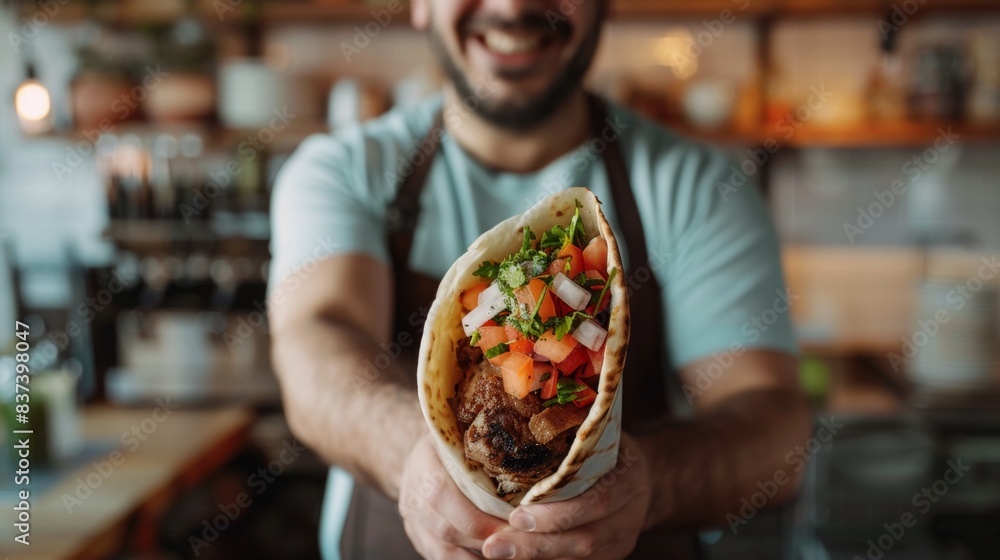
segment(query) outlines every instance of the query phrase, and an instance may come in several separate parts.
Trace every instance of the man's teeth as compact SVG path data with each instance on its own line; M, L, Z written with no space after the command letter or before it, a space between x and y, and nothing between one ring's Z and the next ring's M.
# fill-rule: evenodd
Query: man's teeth
M487 48L497 53L505 55L521 54L531 52L537 49L540 43L540 38L537 36L528 36L514 35L498 30L489 30L484 35L484 41Z

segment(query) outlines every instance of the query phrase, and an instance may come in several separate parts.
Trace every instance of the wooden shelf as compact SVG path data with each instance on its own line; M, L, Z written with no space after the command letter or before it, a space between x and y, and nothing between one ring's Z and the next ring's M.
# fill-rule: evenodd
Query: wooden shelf
M133 121L118 124L110 133L119 136L133 134L142 137L164 134L179 136L186 134L195 134L201 137L208 148L232 148L245 141L253 143L255 138L260 138L261 128L229 128L210 123L197 122L187 123L157 123ZM329 127L323 122L292 122L281 130L274 132L273 138L267 145L268 149L279 152L287 152L292 150L302 141L311 135L329 132ZM93 141L93 135L80 130L68 130L49 133L48 137L65 139L71 141Z
M786 125L780 128L767 126L758 131L705 131L683 126L667 125L681 135L712 143L733 146L748 146L763 145L771 140L784 148L889 148L924 147L932 145L942 134L944 130L959 135L954 141L963 145L1000 143L1000 123L991 125L963 123L927 123L905 122L901 123L880 123L860 124L837 128L805 125L798 129Z
M880 148L903 147L926 147L934 144L936 140L950 133L959 136L952 140L960 145L1000 143L1000 124L942 123L902 122L904 123L879 123L859 124L841 128L811 126L807 125L793 132L787 128L780 131L771 129L771 134L760 139L761 144L768 138L773 138L782 146L801 148Z
M680 135L710 143L731 146L760 146L771 140L784 148L804 149L815 148L902 148L931 146L944 130L957 134L956 143L966 145L1000 144L1000 124L899 122L858 124L845 127L830 127L805 125L796 130L788 125L779 128L769 125L757 131L723 130L702 130L681 124L672 123L664 125ZM144 136L162 133L175 135L193 133L201 135L209 146L226 148L234 146L257 135L259 131L254 129L224 128L200 123L182 124L124 123L115 129L114 134L134 134ZM294 124L275 134L269 148L279 151L290 151L310 135L329 132L327 125L319 120ZM54 132L52 136L78 140L85 139L81 131Z
M730 10L738 16L761 18L811 16L870 16L890 13L892 2L885 0L620 0L613 5L613 17L620 19L696 17L719 17L724 10ZM387 10L387 4L345 0L341 3L322 3L306 0L270 0L262 7L259 19L265 25L276 23L362 23L377 20L372 13ZM102 20L119 25L134 25L154 23L168 23L182 17L183 13L167 8L155 8L160 4L151 2L142 4L128 3L99 9L96 13ZM996 0L927 0L913 17L944 13L966 14L991 12L1000 15L1000 3ZM238 25L246 21L248 2L239 3L230 11L219 12L211 0L199 0L196 12L206 25ZM67 22L84 20L92 12L83 2L77 0L61 7L52 19ZM402 10L392 16L387 25L409 24L408 0L395 0L402 4ZM27 10L27 16L41 9L36 6Z

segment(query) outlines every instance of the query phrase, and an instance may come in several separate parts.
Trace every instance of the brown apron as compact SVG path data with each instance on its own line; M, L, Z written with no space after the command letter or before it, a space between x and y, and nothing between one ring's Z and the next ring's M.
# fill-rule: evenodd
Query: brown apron
M602 155L622 237L619 242L630 258L626 279L629 286L631 317L631 331L623 391L623 423L626 430L632 433L653 427L671 416L667 377L673 374L665 341L661 287L649 262L646 242L623 155L616 141L605 141L607 147ZM387 209L388 242L393 262L395 285L395 332L409 332L417 341L440 280L409 269L409 259L414 233L419 219L420 199L441 135L442 119L439 113L426 140L419 145L435 146L401 182L394 200ZM342 539L342 555L346 560L416 559L420 558L407 539L395 504L371 488L356 484ZM700 557L698 546L692 535L652 531L643 533L631 558L684 559ZM598 97L591 95L589 101L592 138L598 138L609 124L606 106ZM416 344L401 358L416 372Z

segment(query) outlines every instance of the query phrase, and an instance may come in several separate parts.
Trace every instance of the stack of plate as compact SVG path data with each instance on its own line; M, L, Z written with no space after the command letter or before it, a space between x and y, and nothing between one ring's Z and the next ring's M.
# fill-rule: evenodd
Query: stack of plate
M916 352L909 361L908 375L913 384L929 389L952 392L974 391L995 385L998 362L997 346L1000 340L1000 293L994 284L985 284L979 291L962 294L957 287L965 284L965 280L928 280L920 288L918 321L909 340L916 348Z

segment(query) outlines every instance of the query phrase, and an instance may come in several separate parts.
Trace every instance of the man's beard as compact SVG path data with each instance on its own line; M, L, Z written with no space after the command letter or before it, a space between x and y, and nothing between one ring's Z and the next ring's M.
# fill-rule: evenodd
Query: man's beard
M546 121L580 86L593 60L600 38L602 17L598 17L578 50L570 60L559 72L547 90L536 96L504 103L490 99L489 89L485 94L481 93L484 88L473 86L449 53L437 29L431 26L429 35L432 50L461 100L469 100L464 104L481 118L498 127L515 131L525 131L533 129Z

